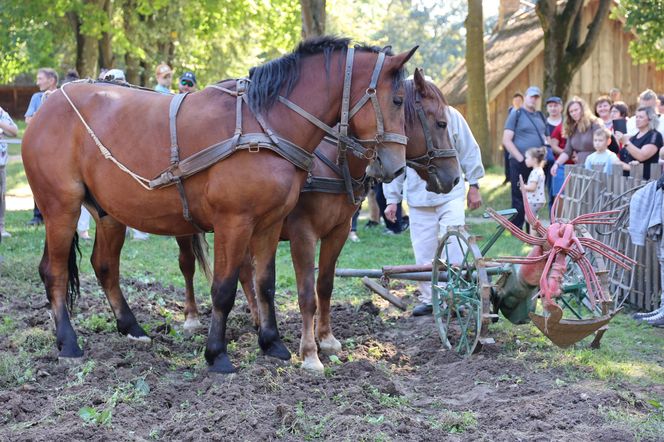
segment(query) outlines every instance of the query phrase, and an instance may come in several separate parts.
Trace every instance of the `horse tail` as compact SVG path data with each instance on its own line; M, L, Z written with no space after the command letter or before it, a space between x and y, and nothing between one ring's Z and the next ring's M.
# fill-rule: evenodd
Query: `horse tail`
M204 233L199 233L194 235L193 234L192 246L194 255L198 263L199 267L204 274L210 284L213 276L211 268L209 263L208 254L209 246Z
M76 231L72 240L68 261L68 274L67 297L67 304L70 311L72 313L76 301L80 295L80 281L79 276L78 261L81 257L81 253L79 245L79 237Z

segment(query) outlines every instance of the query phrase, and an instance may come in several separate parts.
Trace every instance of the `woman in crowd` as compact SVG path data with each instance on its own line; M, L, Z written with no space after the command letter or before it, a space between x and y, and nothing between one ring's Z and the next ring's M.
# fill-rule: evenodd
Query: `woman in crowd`
M657 129L659 124L658 116L653 107L640 107L635 114L635 120L638 133L630 137L629 135L616 132L616 136L620 138L623 144L621 159L625 162L630 163L636 162L644 164L643 177L646 180L650 178L650 164L658 164L658 154L660 149L664 143L662 135Z
M605 95L598 98L595 102L594 108L595 110L595 115L603 122L604 126L608 129L612 129L612 120L610 112L612 103L609 97Z
M594 152L593 141L593 133L602 126L602 121L593 115L585 101L579 97L574 96L567 104L564 117L563 130L563 136L567 139L564 152L560 154L551 168L551 175L556 176L559 166L566 163L570 158L574 158L576 164L584 164L587 156ZM618 144L612 136L612 142L608 149L617 154L619 149Z

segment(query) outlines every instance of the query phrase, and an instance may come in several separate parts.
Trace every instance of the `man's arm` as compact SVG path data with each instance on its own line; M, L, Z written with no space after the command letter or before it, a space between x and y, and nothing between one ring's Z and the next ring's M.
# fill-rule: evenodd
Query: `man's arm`
M504 148L507 150L511 157L519 162L523 162L524 158L516 146L513 142L514 136L514 131L509 129L505 129L503 135L503 140L502 140Z
M6 113L0 106L0 129L2 129L5 135L12 137L17 136L18 132L18 128L11 118L8 113Z
M397 204L402 200L404 181L408 172L406 168L406 172L398 176L391 182L382 184L387 206L384 212L387 219L393 222L396 221Z

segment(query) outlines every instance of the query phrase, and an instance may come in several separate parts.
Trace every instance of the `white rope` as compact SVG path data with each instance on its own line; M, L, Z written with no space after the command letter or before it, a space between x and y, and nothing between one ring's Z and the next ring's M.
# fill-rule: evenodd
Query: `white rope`
M86 82L89 80L82 80L63 84L60 89L63 94L79 118L101 153L105 158L113 162L121 170L126 173L139 183L144 188L147 190L155 190L149 186L150 180L143 177L133 172L127 167L117 160L113 156L109 149L105 147L87 123L66 92L65 87L72 83L82 82Z

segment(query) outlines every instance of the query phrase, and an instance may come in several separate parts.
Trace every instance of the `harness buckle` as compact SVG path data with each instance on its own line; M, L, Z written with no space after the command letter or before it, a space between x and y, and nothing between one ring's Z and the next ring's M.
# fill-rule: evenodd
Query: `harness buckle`
M367 95L371 97L372 96L376 95L376 89L371 87L370 87L365 90L366 95Z
M249 143L248 151L252 153L256 153L260 152L260 147L258 142L253 142Z

